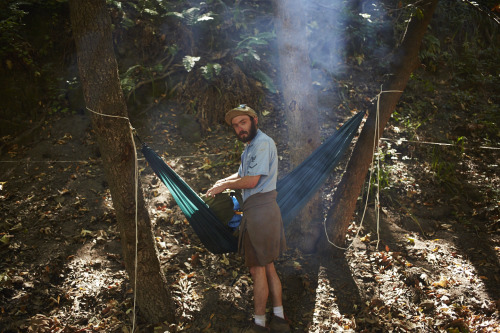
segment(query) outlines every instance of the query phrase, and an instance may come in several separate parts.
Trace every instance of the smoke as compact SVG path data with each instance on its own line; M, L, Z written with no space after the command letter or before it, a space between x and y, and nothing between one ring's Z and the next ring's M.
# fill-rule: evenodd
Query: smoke
M342 61L345 48L346 39L342 27L342 23L345 19L342 14L345 10L345 1L337 0L331 1L317 1L311 2L307 1L303 1L303 5L307 16L307 33L309 48L309 55L313 67L330 73L338 71Z

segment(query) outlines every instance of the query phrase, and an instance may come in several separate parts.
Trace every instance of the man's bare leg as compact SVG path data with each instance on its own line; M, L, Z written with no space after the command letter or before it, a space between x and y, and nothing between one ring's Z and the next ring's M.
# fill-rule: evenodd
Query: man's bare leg
M282 306L282 287L281 282L277 273L273 262L266 265L265 268L267 280L269 291L271 294L272 303L274 307Z
M265 315L266 305L269 294L269 289L268 280L266 274L266 266L255 266L250 268L250 272L252 276L253 280L254 288L254 310L256 315Z

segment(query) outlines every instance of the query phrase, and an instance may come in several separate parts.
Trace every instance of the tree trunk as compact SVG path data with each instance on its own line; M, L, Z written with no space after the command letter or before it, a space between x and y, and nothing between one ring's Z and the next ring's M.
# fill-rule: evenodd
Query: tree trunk
M313 89L306 35L306 18L302 9L301 0L274 0L274 9L276 20L277 39L278 43L280 76L284 102L286 118L288 123L288 130L291 166L296 167L320 145L318 118L317 110L318 110L317 96ZM319 195L316 195L301 212L287 231L288 244L298 247L307 252L314 251L319 235L321 214Z
M120 231L122 250L126 268L133 286L135 279L136 224L135 167L136 158L128 120L119 117L127 118L126 106L120 84L117 65L113 49L110 18L104 0L70 0L70 11L73 33L76 44L80 77L87 107L103 116L91 113L92 125L96 135L102 157L105 174L108 181ZM175 321L173 300L169 292L165 278L161 271L150 220L141 190L137 193L137 237L138 241L137 258L137 304L144 319L151 323L158 323L166 320L170 322ZM116 117L109 117L104 115L111 115Z
M356 207L356 202L361 190L374 153L374 139L376 124L376 112L371 111L356 144L345 173L334 195L332 207L328 212L326 221L329 238L338 246L344 246L346 233ZM428 0L419 6L421 15L415 14L409 22L403 41L396 54L392 68L391 79L384 85L382 90L388 92L380 94L379 120L379 133L382 133L404 90L411 74L419 65L419 51L422 40L437 4L438 0ZM331 247L324 236L320 244L321 249L328 252Z

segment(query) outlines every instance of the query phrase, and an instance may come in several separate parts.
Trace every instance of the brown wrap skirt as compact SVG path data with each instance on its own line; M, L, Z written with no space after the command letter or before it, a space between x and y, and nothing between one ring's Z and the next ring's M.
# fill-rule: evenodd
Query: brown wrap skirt
M238 252L245 257L245 265L249 267L258 266L264 266L272 262L279 257L280 253L286 249L286 243L283 224L280 209L276 202L277 192L276 190L264 193L258 193L251 196L243 203L243 216L240 228L238 247Z

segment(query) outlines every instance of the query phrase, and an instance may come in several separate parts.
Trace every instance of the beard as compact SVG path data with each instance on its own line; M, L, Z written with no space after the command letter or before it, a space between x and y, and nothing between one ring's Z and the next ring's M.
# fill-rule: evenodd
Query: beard
M237 138L241 141L245 143L249 142L254 139L257 134L257 129L254 118L251 121L251 126L249 130L249 132L245 131L242 131L237 134Z

